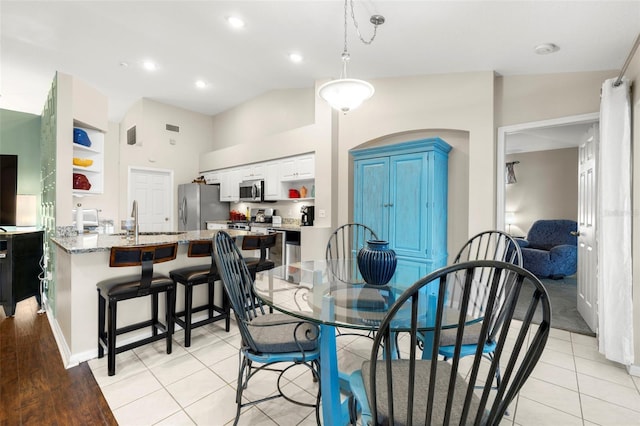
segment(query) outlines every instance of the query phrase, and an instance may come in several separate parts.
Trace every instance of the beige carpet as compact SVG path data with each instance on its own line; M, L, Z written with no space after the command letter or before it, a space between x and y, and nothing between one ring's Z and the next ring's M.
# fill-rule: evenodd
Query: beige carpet
M576 276L574 275L559 280L545 279L541 280L548 293L552 312L551 327L581 334L595 336L577 310L577 285ZM523 318L533 290L531 284L522 287L514 318L519 319Z

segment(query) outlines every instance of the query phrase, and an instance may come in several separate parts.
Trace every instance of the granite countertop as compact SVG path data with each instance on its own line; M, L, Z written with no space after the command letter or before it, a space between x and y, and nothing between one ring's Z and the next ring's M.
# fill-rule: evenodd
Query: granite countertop
M283 223L280 225L274 225L271 223L266 223L250 222L251 226L271 228L288 231L300 231L301 226L296 223ZM206 223L225 224L229 224L234 222L227 220L213 220L211 221L205 221Z
M136 245L133 241L126 239L125 235L117 234L82 234L82 235L58 238L51 238L51 241L67 253L74 254L108 251L114 246L132 246ZM190 231L165 234L139 235L139 245L144 245L168 243L188 244L191 240L209 239L213 238L217 230L201 230L197 231ZM241 230L225 230L230 236L242 236L250 234L250 232Z

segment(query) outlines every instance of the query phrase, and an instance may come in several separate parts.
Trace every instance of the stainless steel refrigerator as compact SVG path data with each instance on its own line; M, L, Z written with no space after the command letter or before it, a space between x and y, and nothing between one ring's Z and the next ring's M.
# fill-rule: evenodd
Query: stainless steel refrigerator
M178 231L185 231L206 229L206 221L221 220L229 219L230 203L220 201L220 189L219 185L211 185L191 183L178 185Z

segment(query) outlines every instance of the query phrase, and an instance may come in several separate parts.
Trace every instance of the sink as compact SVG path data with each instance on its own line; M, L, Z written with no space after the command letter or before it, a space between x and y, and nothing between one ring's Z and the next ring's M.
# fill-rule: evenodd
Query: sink
M186 233L186 231L166 231L164 232L161 231L157 232L140 232L139 235L178 235Z
M139 232L140 237L141 236L148 236L167 235L179 235L184 234L187 232L185 231L159 231L157 232ZM122 236L126 235L126 233L123 232L119 233L110 234L108 235Z

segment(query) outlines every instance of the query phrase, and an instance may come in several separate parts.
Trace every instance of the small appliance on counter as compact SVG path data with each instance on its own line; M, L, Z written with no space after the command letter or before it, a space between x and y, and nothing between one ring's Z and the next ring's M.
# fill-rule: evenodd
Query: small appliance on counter
M250 221L253 223L272 223L274 212L275 214L275 209L271 208L254 208L250 210Z
M313 226L314 218L314 206L303 206L305 205L301 206L301 226Z

